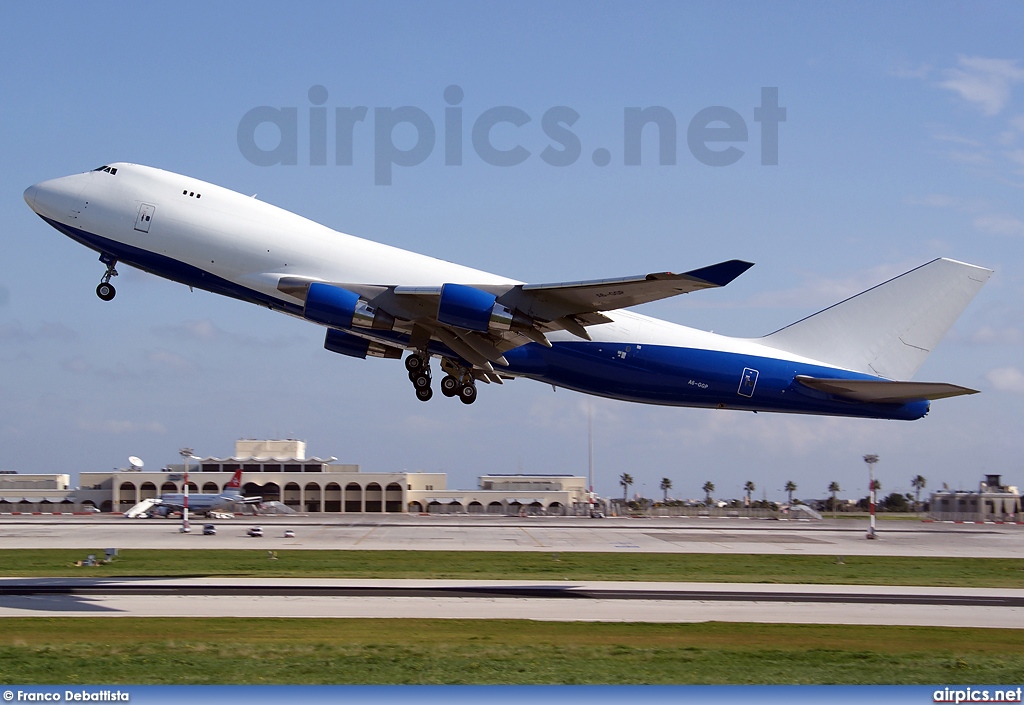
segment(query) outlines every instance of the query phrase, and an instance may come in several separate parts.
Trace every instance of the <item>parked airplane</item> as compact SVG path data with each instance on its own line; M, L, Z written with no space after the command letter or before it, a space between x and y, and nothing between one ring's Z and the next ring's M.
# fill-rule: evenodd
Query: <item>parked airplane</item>
M96 291L105 302L114 298L118 262L188 285L277 310L327 327L325 349L348 356L396 358L409 351L405 364L419 400L431 399L430 359L440 358L442 393L472 404L477 395L477 382L498 383L520 376L598 396L652 404L913 420L926 415L930 400L975 392L949 383L907 382L991 274L984 268L940 258L762 338L730 338L643 316L625 308L677 295L727 284L753 265L736 259L679 274L660 272L640 276L547 284L528 284L343 234L261 201L196 179L145 166L117 162L92 171L37 183L24 192L26 203L55 229L97 252L107 268Z
M239 468L235 472L231 480L226 484L222 493L214 494L189 494L188 499L189 512L193 514L207 514L227 509L232 509L235 504L258 504L264 502L261 496L245 497L240 493L242 472ZM161 495L153 511L159 515L166 516L173 512L181 512L184 507L184 493L169 493Z

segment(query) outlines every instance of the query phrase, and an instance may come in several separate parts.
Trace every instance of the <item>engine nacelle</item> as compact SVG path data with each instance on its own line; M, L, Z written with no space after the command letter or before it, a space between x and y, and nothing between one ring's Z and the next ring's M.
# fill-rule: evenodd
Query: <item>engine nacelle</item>
M471 286L447 283L442 286L437 317L440 322L460 328L482 332L532 328L533 321L521 313L496 302L496 296Z
M370 357L397 359L402 358L402 350L348 334L336 329L328 329L324 344L325 349L336 353L363 359Z
M335 328L347 328L356 327L379 330L393 330L395 320L392 316L368 303L357 294L344 288L320 282L315 282L310 284L307 290L303 316L309 320Z

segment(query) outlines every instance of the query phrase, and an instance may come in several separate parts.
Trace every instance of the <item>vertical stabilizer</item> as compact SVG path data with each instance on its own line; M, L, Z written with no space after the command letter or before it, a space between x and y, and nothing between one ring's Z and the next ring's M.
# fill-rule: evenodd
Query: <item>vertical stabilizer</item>
M762 338L760 342L765 345L855 371L898 380L910 379L990 276L991 270L949 259L937 259Z
M242 469L237 469L232 478L225 486L225 490L232 489L240 490L241 485Z

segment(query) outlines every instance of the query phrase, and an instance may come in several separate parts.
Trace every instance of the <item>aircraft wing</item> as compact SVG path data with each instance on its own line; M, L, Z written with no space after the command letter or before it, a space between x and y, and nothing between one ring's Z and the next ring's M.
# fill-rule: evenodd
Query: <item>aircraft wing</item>
M491 364L507 365L503 352L533 342L551 347L544 334L558 330L565 330L583 339L590 339L586 326L611 322L602 312L633 306L703 289L724 286L751 267L752 263L739 260L731 260L680 274L665 272L618 278L545 284L479 285L446 284L439 286L376 285L318 281L294 276L280 277L277 287L280 291L305 300L308 308L310 286L325 285L350 292L386 316L386 330L399 330L410 334L408 347L417 347L430 339L438 340L466 360L487 373L490 381L500 382ZM351 333L394 345L386 336L374 336L376 322L369 326L348 329ZM506 320L502 326L491 326L491 308L505 307ZM385 320L375 313L374 321Z
M480 286L480 290L495 294L497 302L532 319L540 331L564 329L580 337L589 339L584 327L611 321L600 312L625 308L703 289L725 286L751 267L752 263L739 260L730 260L680 274L669 272L660 272L627 277L542 284L522 284L511 287ZM398 297L416 297L420 299L422 309L436 311L443 287L409 287L397 286L393 290Z
M625 308L703 289L725 286L754 265L740 260L731 260L680 274L662 272L630 277L546 284L527 284L518 286L498 299L509 307L515 306L527 314L553 320L566 315L578 315Z
M833 395L861 402L884 403L905 403L910 401L931 400L978 393L977 390L946 383L876 380L859 380L816 378L808 376L798 375L796 380L807 387Z

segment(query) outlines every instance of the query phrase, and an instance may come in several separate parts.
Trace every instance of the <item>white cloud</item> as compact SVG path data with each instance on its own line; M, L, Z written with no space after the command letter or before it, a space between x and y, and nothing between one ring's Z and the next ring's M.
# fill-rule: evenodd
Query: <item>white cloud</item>
M993 214L989 215L980 216L974 219L973 224L977 229L991 234L1017 236L1024 236L1024 221L1010 216Z
M147 354L148 361L158 366L176 371L191 370L195 367L191 362L176 354L163 350L156 350Z
M995 115L1002 111L1010 98L1012 84L1024 82L1024 70L1018 66L1017 60L959 56L959 68L947 69L944 73L946 79L939 83L941 87L959 94L961 98L979 107L985 115Z
M268 337L230 332L219 327L207 319L186 321L176 325L159 326L152 329L154 333L165 338L198 342L206 344L215 343L226 343L239 346L248 347L279 348L293 343L294 338L278 335Z
M952 161L973 166L983 166L991 163L991 159L985 153L974 151L954 150L947 153Z
M898 78L913 79L927 79L931 73L933 68L930 64L924 63L917 65L912 65L907 62L903 62L890 70L890 74Z
M29 329L20 322L16 321L11 323L0 325L0 341L9 341L22 343L40 341L72 342L78 338L77 332L63 324L42 322Z
M921 263L910 263L905 266L885 264L838 278L827 278L812 272L801 285L792 289L758 294L752 301L743 302L742 306L753 307L801 306L827 306L846 299L888 280Z
M983 143L974 139L965 137L944 131L942 132L932 132L931 138L937 141L970 146L977 147L982 147Z
M906 199L908 204L922 206L938 208L944 208L959 207L963 200L957 197L943 194L927 194L929 195L919 197L911 196Z
M1024 333L1019 329L1014 327L996 328L987 325L979 328L972 334L969 339L972 343L979 344L1017 344L1024 341Z
M986 377L996 390L1023 393L1024 393L1024 373L1014 367L1008 366L1009 367L995 368L987 373Z

